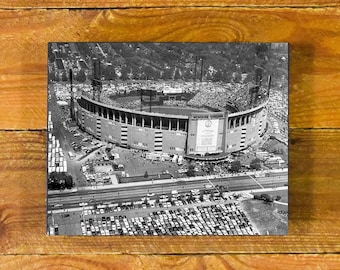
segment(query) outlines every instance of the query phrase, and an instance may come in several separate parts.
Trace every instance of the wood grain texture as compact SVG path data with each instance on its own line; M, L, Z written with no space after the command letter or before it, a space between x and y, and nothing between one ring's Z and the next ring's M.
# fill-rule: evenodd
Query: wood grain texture
M0 147L0 254L0 269L199 269L340 269L340 158L340 19L340 9L338 1L322 0L256 0L218 0L213 2L204 0L144 1L140 0L132 1L110 0L106 1L80 0L25 1L19 0L5 0L0 3ZM276 42L289 42L291 46L290 73L290 114L289 235L284 237L81 237L49 237L45 236L46 144L46 133L47 43L53 41L115 41L119 42L132 41L228 42L233 41ZM66 9L44 9L61 7ZM106 9L92 9L99 6Z
M61 236L51 237L45 236L45 228L46 168L45 164L46 132L0 132L0 195L0 254L72 254L102 253L123 254L193 254L236 253L331 253L340 252L340 218L339 214L340 204L340 181L334 181L340 173L340 162L338 155L340 148L340 131L318 130L309 131L293 130L291 134L290 164L289 183L289 235L284 237L270 236L190 237L66 237Z
M0 10L1 25L0 32L0 95L3 105L0 109L0 129L46 129L47 43L53 41L154 41L215 42L248 41L289 42L291 46L290 61L290 128L336 128L340 126L340 118L336 115L340 113L340 44L340 10L335 8L309 9L297 9L285 8L277 9L227 8L223 9L213 8L166 8L160 9L96 10Z
M119 270L147 269L154 270L160 269L169 270L195 270L199 269L212 270L269 270L292 269L307 270L314 269L331 270L338 269L340 256L334 255L324 255L320 256L314 255L213 255L215 256L207 255L203 256L195 255L191 256L179 255L175 256L115 255L89 255L85 256L81 255L36 256L0 256L0 269L20 269L24 270L47 269L57 270L64 269L91 269L102 270L102 269Z
M260 0L256 1L252 0L245 0L241 1L235 0L220 0L216 1L200 0L169 0L165 1L151 0L146 1L140 0L131 1L115 0L100 1L90 0L51 0L47 1L31 0L3 0L0 4L0 8L13 8L17 9L24 8L81 8L85 9L92 8L130 8L132 7L136 8L174 7L248 7L314 7L312 8L321 7L334 7L339 6L338 1L332 0L311 0L307 1L303 0Z

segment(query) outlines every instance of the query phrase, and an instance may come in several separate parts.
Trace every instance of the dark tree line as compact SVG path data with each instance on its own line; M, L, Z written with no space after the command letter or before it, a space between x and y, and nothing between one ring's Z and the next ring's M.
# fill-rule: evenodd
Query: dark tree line
M53 190L70 189L73 187L73 180L72 176L64 172L60 173L56 172L53 172L49 174L48 183L48 189Z

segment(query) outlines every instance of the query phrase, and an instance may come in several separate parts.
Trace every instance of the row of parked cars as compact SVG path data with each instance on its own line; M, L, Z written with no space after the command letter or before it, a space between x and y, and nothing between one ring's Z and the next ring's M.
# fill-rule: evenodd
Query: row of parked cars
M101 205L99 209L88 210L81 221L81 230L83 235L257 235L258 233L249 220L241 208L238 201L231 195L225 200L213 194L208 197L203 195L203 199L199 191L190 192L190 198L192 202L183 199L183 193L181 197L174 194L170 195L161 195L159 200L168 200L163 202L159 202L151 207L146 197L144 204L125 203L120 205L116 204L107 206ZM133 217L127 217L125 211L142 207L141 215ZM149 209L149 213L144 213Z

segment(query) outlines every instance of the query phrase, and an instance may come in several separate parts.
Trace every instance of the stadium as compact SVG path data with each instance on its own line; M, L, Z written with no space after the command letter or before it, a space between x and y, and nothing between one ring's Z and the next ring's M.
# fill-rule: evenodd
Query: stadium
M267 88L261 87L262 75L262 69L255 69L255 82L242 85L230 85L230 89L219 90L202 88L191 94L183 91L146 89L132 90L124 95L117 95L110 99L101 94L102 88L101 83L97 78L93 79L93 96L82 94L76 101L74 107L74 117L81 129L101 140L124 147L163 154L178 155L194 158L218 158L246 148L260 140L266 129L267 114L266 105L268 101L270 86L270 76Z

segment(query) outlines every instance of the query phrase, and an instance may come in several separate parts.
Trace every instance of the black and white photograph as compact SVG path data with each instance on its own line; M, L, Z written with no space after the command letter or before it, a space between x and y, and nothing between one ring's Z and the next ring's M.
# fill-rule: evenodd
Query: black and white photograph
M47 150L47 187L46 230L48 235L118 236L177 236L288 235L288 137L289 45L285 43L114 43L86 43L52 42L48 44L48 89Z

